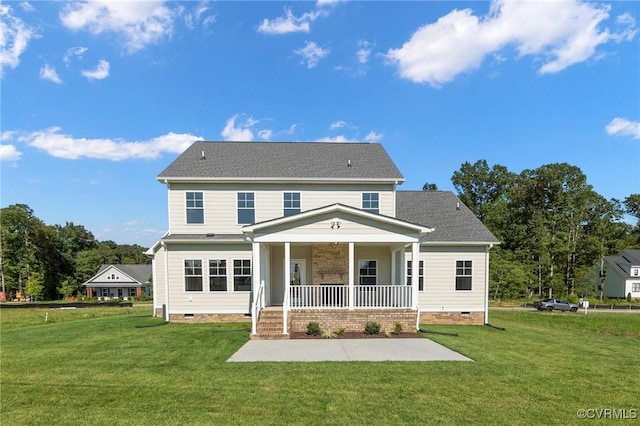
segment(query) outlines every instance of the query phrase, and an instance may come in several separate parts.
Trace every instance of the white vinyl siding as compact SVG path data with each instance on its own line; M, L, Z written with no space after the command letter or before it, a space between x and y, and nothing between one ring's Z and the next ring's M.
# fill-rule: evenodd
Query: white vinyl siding
M379 214L395 217L395 197L392 185L376 184L372 185L308 184L262 184L258 183L234 184L226 183L220 184L204 183L200 184L172 183L169 192L169 228L171 233L194 233L194 226L187 224L185 204L185 192L203 191L204 213L204 222L206 226L206 232L239 234L244 224L237 224L237 192L254 192L255 223L283 216L283 192L299 192L303 203L301 211L311 210L332 204L339 203L361 209L363 186L372 186L370 192L377 192L379 196Z
M424 261L424 281L429 284L424 286L424 291L419 292L418 304L421 311L430 312L473 312L484 311L484 300L486 291L485 282L485 265L486 255L484 246L445 246L439 247L421 246L420 259ZM472 261L473 286L471 290L459 291L455 290L456 264L458 260ZM411 261L411 253L407 252L405 257Z
M204 277L208 277L208 259L227 259L227 267L228 285L232 285L231 279L233 275L232 259L245 259L250 260L252 255L250 244L222 244L218 245L170 244L168 255L168 276L170 285L169 292L169 308L171 314L228 313L248 313L250 304L250 292L234 292L230 286L226 292L218 291L209 291L209 285L205 284L202 292L186 292L184 285L184 261L188 259L198 259L202 261ZM160 275L164 273L159 270Z

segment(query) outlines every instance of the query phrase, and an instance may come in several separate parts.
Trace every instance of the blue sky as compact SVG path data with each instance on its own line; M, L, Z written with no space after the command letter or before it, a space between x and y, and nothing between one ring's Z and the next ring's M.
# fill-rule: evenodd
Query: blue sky
M515 1L469 2L349 2L345 1L293 2L116 2L107 0L83 2L4 1L0 6L1 139L1 205L28 204L39 218L51 225L69 221L86 226L98 239L149 246L167 230L166 188L154 178L195 140L309 141L365 141L382 143L407 180L399 189L421 189L425 182L436 183L440 189L453 190L451 176L463 162L483 159L515 172L563 161L580 167L596 191L605 197L622 199L640 191L640 48L638 30L640 2Z

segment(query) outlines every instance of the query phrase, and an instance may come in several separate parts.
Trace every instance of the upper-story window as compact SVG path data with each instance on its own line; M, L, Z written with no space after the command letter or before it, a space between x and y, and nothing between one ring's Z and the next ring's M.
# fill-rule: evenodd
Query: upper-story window
M379 193L362 193L362 209L374 213L379 213Z
M288 216L300 213L301 209L300 196L300 192L285 192L283 198L284 212L283 216Z
M203 192L186 192L186 222L189 224L204 224L204 215L203 196Z
M251 224L255 223L255 209L254 192L241 192L237 194L237 212L238 224Z

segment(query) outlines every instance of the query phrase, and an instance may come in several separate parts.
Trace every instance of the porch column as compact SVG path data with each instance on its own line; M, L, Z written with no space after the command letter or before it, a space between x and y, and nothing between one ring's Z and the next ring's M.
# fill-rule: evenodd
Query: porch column
M260 253L261 249L261 243L252 242L252 279L253 301L254 305L259 302L257 299L261 282L261 257Z
M283 334L286 335L288 334L288 313L290 305L290 246L290 242L284 242L284 278L285 284L284 288L285 294L284 293L283 314Z
M419 259L420 245L417 241L412 244L412 269L411 273L412 279L411 293L412 303L411 302L412 309L416 310L418 306L418 299L419 277Z
M401 270L400 277L400 285L405 285L407 284L406 277L405 264L406 266L406 253L405 255L406 248L402 248L400 251L400 265Z
M391 250L391 285L396 285L397 283L396 274L397 276L397 250Z
M93 297L92 293L92 289L91 287L87 287L87 298L91 298Z
M354 256L354 243L349 241L348 246L349 257L348 268L349 268L348 273L348 302L349 300L348 309L353 311L355 306L354 301L355 294L354 283L355 283L354 270L355 263Z

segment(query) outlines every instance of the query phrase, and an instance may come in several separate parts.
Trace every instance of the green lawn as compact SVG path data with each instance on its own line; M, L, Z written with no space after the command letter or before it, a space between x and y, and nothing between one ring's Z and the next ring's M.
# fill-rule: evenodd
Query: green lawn
M640 314L582 314L496 311L491 313L491 323L506 328L506 332L483 326L423 326L427 329L459 333L458 337L430 334L430 338L476 360L472 363L439 362L421 363L400 362L394 363L228 363L224 362L250 337L247 331L232 331L248 324L163 324L153 317L147 312L119 310L114 317L82 318L4 328L5 321L11 322L12 311L2 311L1 356L0 423L13 425L88 424L118 425L211 424L464 424L577 424L585 422L576 415L579 409L622 409L640 414Z

